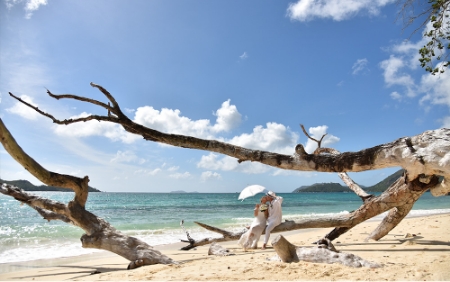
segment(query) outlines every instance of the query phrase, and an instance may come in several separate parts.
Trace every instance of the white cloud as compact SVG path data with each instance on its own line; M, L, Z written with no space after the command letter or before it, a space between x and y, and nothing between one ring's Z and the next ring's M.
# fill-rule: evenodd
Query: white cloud
M243 53L243 54L239 56L241 60L244 60L248 58L248 56L246 52Z
M262 126L256 126L251 134L245 133L226 141L227 143L255 150L261 150L280 153L283 154L293 154L295 146L297 145L299 136L284 125L272 122L269 122L265 128ZM237 171L251 174L264 173L268 171L271 167L255 162L248 162L238 163L236 159L228 156L222 157L211 152L209 155L203 156L197 165L198 167L210 170Z
M236 169L238 165L237 159L226 156L226 157L219 158L219 155L214 153L210 153L207 155L202 156L200 161L197 165L197 167L206 169L230 171Z
M169 177L176 179L184 179L192 177L190 176L192 175L188 172L183 172L185 173L177 173L169 175Z
M390 95L392 99L396 100L401 101L402 97L402 95L395 91L390 94Z
M291 131L288 127L274 122L270 122L266 124L266 128L260 125L254 128L252 134L244 134L235 137L228 141L229 143L243 147L258 150L262 150L280 153L283 154L293 154L296 145L299 137L296 133Z
M431 110L433 105L444 105L450 108L450 75L449 70L441 74L433 75L426 72L421 68L418 60L420 56L418 52L420 48L426 44L427 39L422 39L416 42L412 42L406 41L392 46L389 50L391 53L390 58L381 62L380 66L383 70L384 81L388 87L399 87L404 90L405 94L403 95L396 90L389 95L395 100L402 101L406 98L413 98L419 96L419 103L426 112ZM447 119L444 118L439 120L446 126ZM424 31L431 29L428 24ZM418 73L421 79L414 79L418 77ZM441 63L436 65L439 67Z
M167 170L171 172L177 171L179 168L179 166L173 166L167 169Z
M216 124L212 125L208 119L195 120L195 121L181 115L180 109L175 110L164 108L160 111L156 110L152 107L148 106L138 108L135 115L134 121L150 128L166 133L179 134L211 139L216 137L216 133L231 130L239 124L241 120L241 115L235 106L230 104L230 99L222 103L220 110L219 108L215 114L217 117Z
M38 10L41 5L47 5L47 0L27 0L25 8L26 14L25 18L30 19L34 12Z
M6 0L5 3L7 8L10 9L17 4L25 2L25 4L24 9L26 13L25 17L26 19L30 19L34 12L38 10L40 6L44 6L48 4L48 0L29 0L25 1L21 0Z
M155 175L162 171L160 168L158 168L148 171L148 174L151 175Z
M239 146L251 149L268 151L282 154L293 155L295 147L298 143L299 136L283 125L275 123L267 123L267 129L260 126L255 127L251 134L244 134L237 136L226 142ZM217 154L212 153L202 156L196 167L210 170L237 171L252 174L267 173L272 167L256 162L248 162L238 163L236 159L228 156L222 157ZM313 127L309 128L310 136L318 140L326 133L328 126L323 126ZM322 142L322 147L327 147L339 141L338 137L331 135L327 135ZM305 146L306 151L312 153L317 147L317 143L310 140L308 140Z
M290 3L286 13L292 20L305 21L309 21L318 18L329 18L338 21L349 19L362 11L366 12L370 15L378 15L380 9L388 4L392 3L396 0L300 0L295 3Z
M441 74L437 75L433 75L427 74L422 76L420 83L420 91L427 94L425 95L423 100L422 98L421 102L428 100L433 104L445 105L450 108L450 78L449 69L447 71Z
M5 4L8 9L10 9L18 2L20 1L17 0L5 0Z
M328 126L324 125L320 126L314 127L310 127L308 131L310 136L315 139L317 140L321 139L323 135L327 133ZM331 147L332 144L336 143L341 139L333 135L327 134L322 141L321 146L323 148L327 147ZM318 143L314 141L309 139L308 140L305 146L305 149L307 153L313 153L317 147Z
M404 68L408 66L403 57L396 57L395 55L391 55L389 59L385 60L380 63L380 67L384 70L383 76L385 81L388 86L396 85L405 87L406 91L406 95L409 97L414 97L417 95L416 90L416 86L414 80L411 75L403 71Z
M212 128L212 131L216 132L220 132L224 131L227 132L236 127L241 123L241 115L238 111L235 105L230 105L230 100L226 100L228 101L223 102L221 106L221 108L216 111L215 116L217 116L216 123Z
M6 109L6 111L11 113L16 114L26 119L31 120L35 120L41 115L34 110L20 102L16 102L13 107ZM38 106L34 103L32 98L26 95L23 95L19 97L24 101L36 107Z
M162 171L160 168L158 168L151 170L143 169L139 169L134 172L134 174L139 175L141 174L154 176L155 175Z
M127 150L128 151L121 151L119 150L116 154L110 161L110 162L115 163L136 163L141 164L145 163L145 159L137 157L135 153L131 151Z
M358 59L354 64L352 67L352 74L357 75L355 74L365 73L368 71L367 64L368 64L368 60L365 58L361 59Z
M201 174L201 181L204 182L208 181L209 180L220 180L222 178L220 174L216 172L208 171L206 171Z
M210 155L205 155L201 157L201 160L197 163L197 167L210 170L235 171L251 174L258 174L267 172L271 168L268 166L260 163L254 162L246 162L238 163L237 159L228 156L222 157L220 155L213 153L208 154Z

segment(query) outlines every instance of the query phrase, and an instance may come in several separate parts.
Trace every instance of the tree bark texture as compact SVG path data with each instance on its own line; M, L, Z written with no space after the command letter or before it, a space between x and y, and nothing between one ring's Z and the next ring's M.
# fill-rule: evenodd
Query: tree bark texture
M292 244L288 241L281 235L279 235L273 239L271 243L271 244L278 255L283 262L289 263L294 262L298 262L299 260L297 254L295 245Z
M56 173L47 170L22 150L0 119L0 140L6 150L12 157L37 178L45 184L62 187L74 190L75 194L74 199L68 202L67 204L43 198L24 191L16 187L6 184L1 184L0 191L1 193L12 197L19 201L33 208L46 220L61 220L81 228L86 232L81 238L82 246L86 248L95 248L110 251L130 260L129 269L143 265L154 264L168 264L177 263L170 258L162 254L141 240L122 234L113 227L106 221L89 212L85 208L88 192L88 177L80 178Z
M335 250L334 247L330 247L325 245L321 245L309 248L295 246L286 240L282 235L279 235L271 242L277 254L282 261L288 263L302 261L306 261L316 263L329 263L327 264L339 263L351 267L368 267L373 268L382 267L379 264L365 260L358 256L348 253L342 253Z

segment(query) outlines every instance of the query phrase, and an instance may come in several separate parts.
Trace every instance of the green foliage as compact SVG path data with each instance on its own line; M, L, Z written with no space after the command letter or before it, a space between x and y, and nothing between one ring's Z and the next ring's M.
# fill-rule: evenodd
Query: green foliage
M26 180L18 180L8 181L0 179L0 183L4 183L19 187L25 191L49 191L70 192L74 192L70 189L69 189L58 187L42 185L38 186L33 185L33 184ZM89 192L102 192L99 190L94 188L89 186Z
M445 49L450 50L450 17L449 19L450 11L450 0L429 0L430 7L428 17L427 18L432 25L432 29L425 33L424 32L424 37L430 38L429 39L428 43L419 50L420 57L419 60L422 68L423 68L428 72L434 75L437 73L443 73L450 64L449 55L445 53ZM441 65L437 66L439 61L443 60Z

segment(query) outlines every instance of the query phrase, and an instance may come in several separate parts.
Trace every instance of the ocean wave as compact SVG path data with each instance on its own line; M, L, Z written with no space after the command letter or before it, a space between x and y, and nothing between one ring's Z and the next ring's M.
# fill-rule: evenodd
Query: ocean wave
M86 249L81 247L81 243L79 242L67 242L65 243L53 242L46 244L21 244L21 246L17 246L14 248L10 248L1 252L0 263L7 263L29 261L41 259L53 259L57 258L70 257L92 253L101 251L96 249Z

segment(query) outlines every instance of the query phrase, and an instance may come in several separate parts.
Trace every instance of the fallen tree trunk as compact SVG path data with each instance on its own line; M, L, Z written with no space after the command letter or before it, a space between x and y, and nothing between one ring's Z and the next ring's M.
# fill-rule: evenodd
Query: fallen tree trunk
M131 120L123 113L114 97L102 86L92 83L91 86L100 90L110 102L112 106L96 100L69 94L57 95L47 91L50 96L56 99L73 99L93 104L107 110L108 116L92 115L80 118L60 120L21 99L9 92L12 97L50 119L56 124L65 125L93 120L111 122L121 125L125 131L140 135L146 140L167 144L179 147L210 151L230 156L236 158L238 162L253 161L282 169L304 171L331 172L357 172L392 167L401 167L406 170L408 180L412 181L421 175L428 177L435 175L443 176L444 180L438 186L430 188L434 196L446 195L450 190L450 186L446 184L446 179L450 177L450 129L445 128L427 131L416 136L400 138L392 142L355 152L346 152L338 154L307 154L302 144L297 145L292 155L287 155L245 148L214 140L209 140L188 136L160 132L136 123Z
M95 248L110 251L124 257L130 261L128 268L133 268L149 264L173 264L177 263L170 258L153 249L150 245L136 238L121 233L104 220L91 213L85 209L88 191L88 176L82 179L49 171L44 168L21 149L2 122L0 118L0 140L7 152L32 174L44 183L74 190L75 194L73 199L67 204L43 198L24 191L17 187L2 183L0 187L0 193L10 196L20 202L28 205L36 210L45 220L61 220L65 222L79 227L85 231L85 234L81 237L82 247L87 248Z

